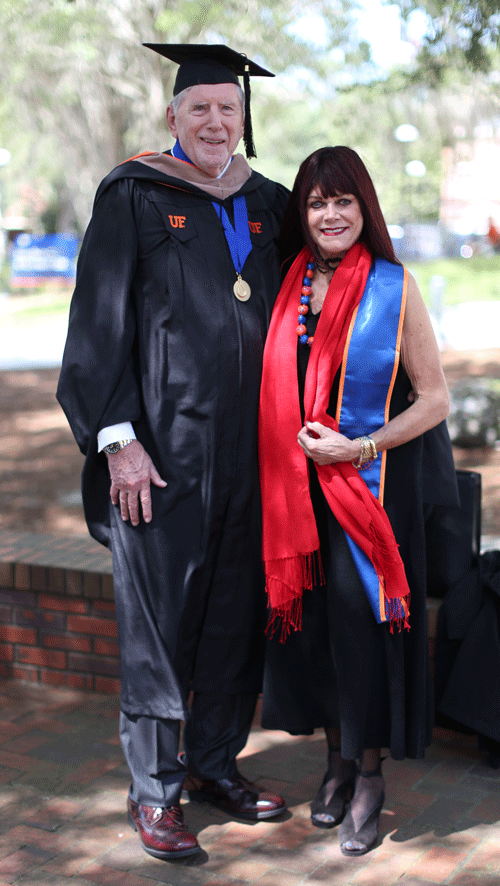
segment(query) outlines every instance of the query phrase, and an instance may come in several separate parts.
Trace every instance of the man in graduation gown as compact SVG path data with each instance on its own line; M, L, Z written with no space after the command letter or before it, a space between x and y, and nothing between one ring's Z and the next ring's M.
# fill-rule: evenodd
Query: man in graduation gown
M270 818L284 811L283 800L245 781L234 760L246 743L261 685L266 604L262 578L257 453L257 416L263 344L280 279L276 240L287 197L286 189L252 171L242 155L232 155L244 132L247 152L252 155L248 75L269 73L226 47L147 45L181 65L166 119L176 142L171 152L143 154L120 165L100 184L80 255L58 395L85 459L82 483L85 514L91 535L112 549L122 675L120 736L132 777L128 806L129 819L147 852L165 859L196 853L199 844L186 828L179 803L187 765L190 797L210 801L238 818ZM183 758L177 758L181 721L185 721ZM245 74L246 108L237 74Z

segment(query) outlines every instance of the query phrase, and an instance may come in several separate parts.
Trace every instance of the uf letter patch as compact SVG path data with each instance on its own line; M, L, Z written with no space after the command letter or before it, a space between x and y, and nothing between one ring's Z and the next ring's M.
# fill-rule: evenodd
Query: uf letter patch
M173 228L185 228L186 216L169 215L169 219L171 224Z

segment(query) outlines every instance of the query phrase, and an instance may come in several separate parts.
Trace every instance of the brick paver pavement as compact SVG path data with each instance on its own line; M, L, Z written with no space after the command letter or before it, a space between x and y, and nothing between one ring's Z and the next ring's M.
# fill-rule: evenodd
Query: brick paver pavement
M290 811L278 821L241 824L205 804L184 803L185 818L201 844L203 852L195 858L166 863L145 855L124 814L129 779L117 736L118 698L5 680L0 686L0 885L49 886L268 886L434 886L497 886L500 882L500 771L489 768L473 740L459 742L449 733L438 731L424 761L385 762L387 804L381 817L381 842L368 856L346 860L338 848L337 829L326 831L310 827L309 803L322 777L326 752L322 735L295 739L283 733L262 731L256 722L241 761L243 773L284 794Z

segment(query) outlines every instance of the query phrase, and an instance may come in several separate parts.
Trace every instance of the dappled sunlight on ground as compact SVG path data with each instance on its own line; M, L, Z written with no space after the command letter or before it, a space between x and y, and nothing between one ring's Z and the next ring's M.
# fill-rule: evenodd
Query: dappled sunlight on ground
M63 535L86 535L79 491L83 458L74 441L64 415L55 398L59 369L0 372L0 528Z
M126 822L126 799L130 778L118 740L119 697L12 681L0 681L0 807L3 825L0 841L0 882L37 886L89 886L106 883L127 886L251 886L322 886L392 886L399 882L414 886L448 883L460 886L497 886L500 876L500 808L498 771L487 766L474 738L438 729L424 760L385 760L386 800L380 821L380 839L370 855L346 860L339 851L338 828L323 830L310 826L310 803L321 781L328 753L322 731L303 737L261 729L258 709L247 746L241 757L241 770L246 776L285 796L288 811L275 820L239 823L208 804L182 801L186 823L198 838L203 851L189 859L167 863L147 856Z

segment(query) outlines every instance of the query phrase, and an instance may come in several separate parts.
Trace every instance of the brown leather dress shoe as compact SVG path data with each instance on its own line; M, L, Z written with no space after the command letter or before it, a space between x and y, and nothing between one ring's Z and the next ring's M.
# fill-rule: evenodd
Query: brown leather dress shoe
M139 835L144 850L152 856L165 860L192 855L201 850L196 837L187 830L180 806L172 806L167 808L142 805L137 804L128 797L128 819L131 826Z
M206 801L219 808L236 818L246 820L258 820L271 818L284 812L286 807L283 799L279 796L262 790L256 785L250 782L238 773L237 777L214 780L204 780L188 774L184 782L184 791L190 799L197 801Z

